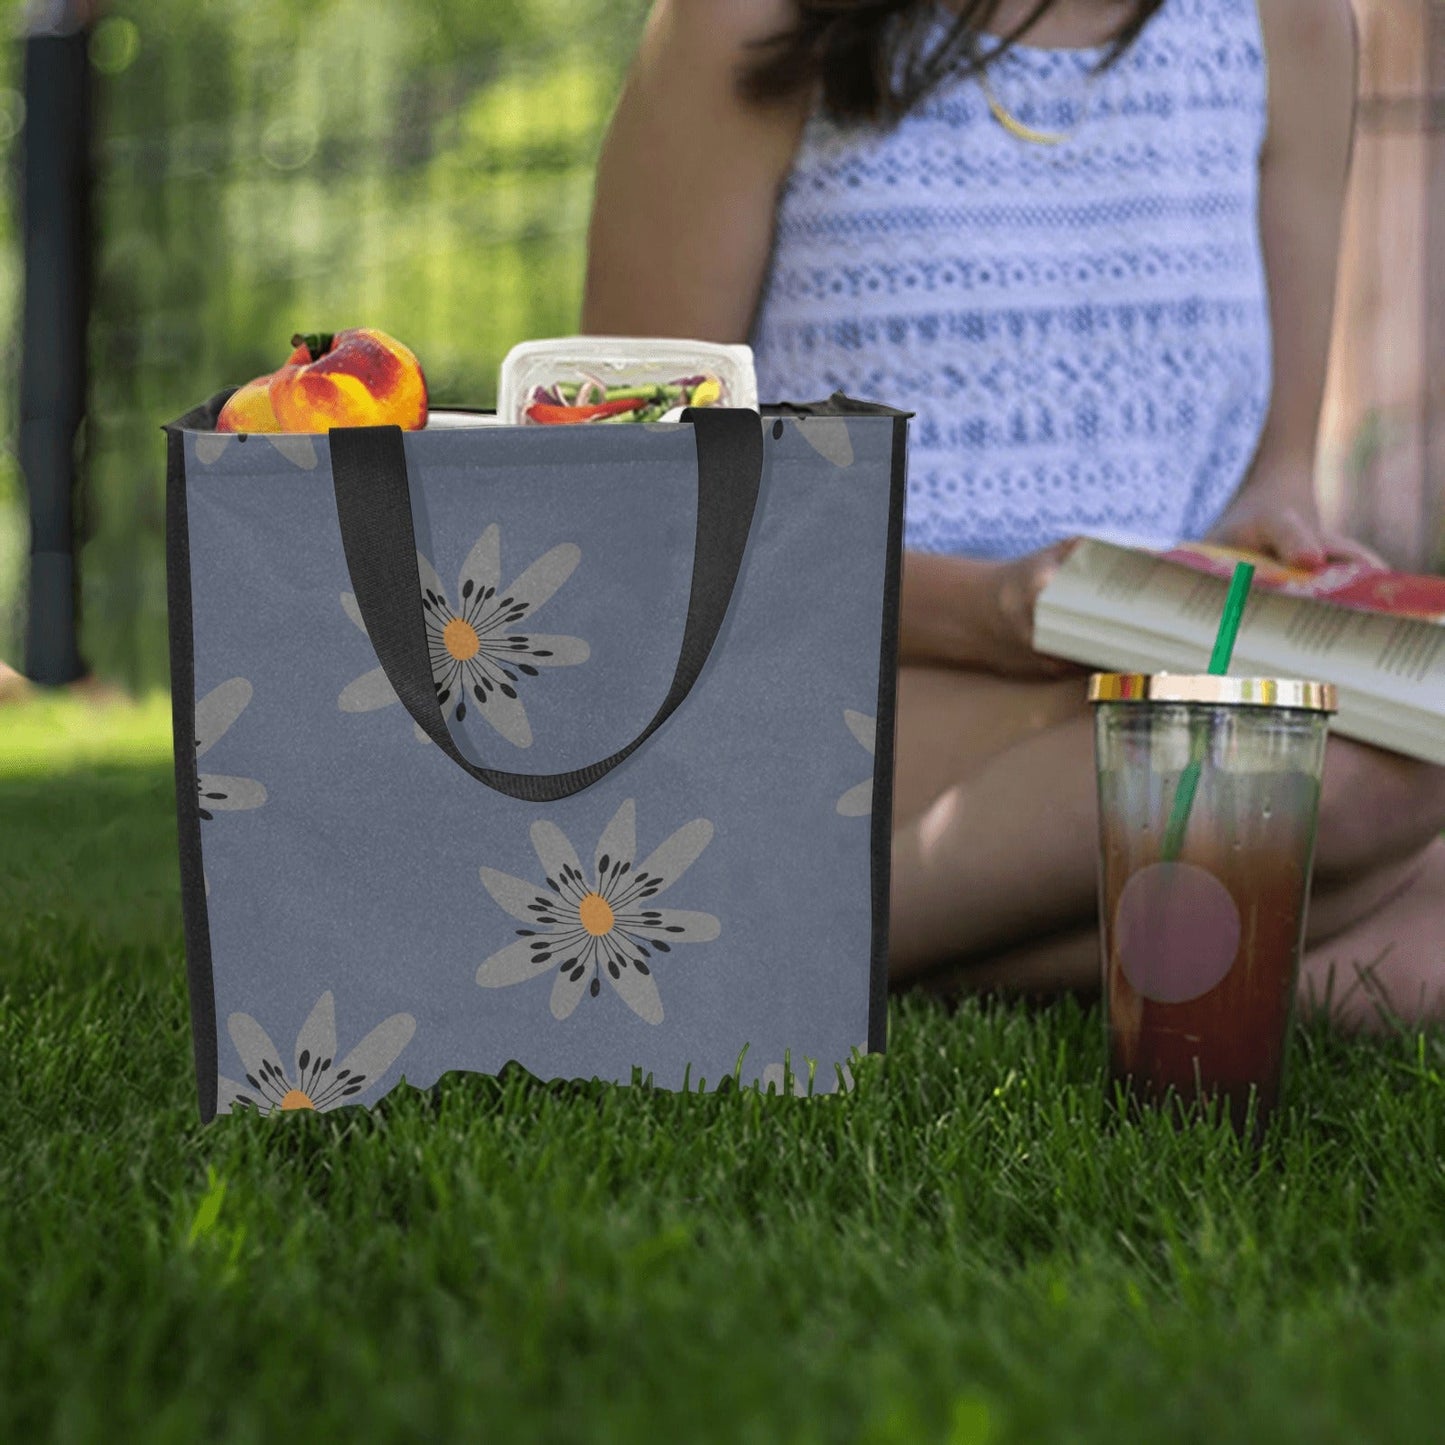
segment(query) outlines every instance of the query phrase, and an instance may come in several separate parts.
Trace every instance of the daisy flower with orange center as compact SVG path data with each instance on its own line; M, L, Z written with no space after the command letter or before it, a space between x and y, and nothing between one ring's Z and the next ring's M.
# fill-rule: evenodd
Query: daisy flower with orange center
M553 976L550 1009L558 1020L569 1017L585 995L597 1000L605 982L636 1016L651 1024L661 1023L664 1011L653 969L676 945L709 942L720 936L720 920L708 913L652 906L650 900L676 883L712 839L713 824L697 818L678 829L636 866L635 803L631 798L622 803L599 839L592 864L586 870L565 834L549 820L535 821L529 833L546 881L541 886L491 868L480 869L482 883L495 902L527 927L516 929L517 939L490 956L478 969L477 984L489 988L513 986L546 974Z
M462 565L454 606L431 563L418 553L418 571L430 662L439 705L448 717L461 722L473 711L517 747L530 747L533 737L521 692L545 668L580 664L590 657L590 646L581 638L535 632L529 621L573 573L581 557L580 549L573 543L560 543L535 560L506 588L501 585L500 528L494 523L482 535ZM398 702L397 695L380 666L356 679L341 692L337 704L342 712L369 712ZM366 628L353 594L342 594L342 608L364 634ZM416 726L416 737L426 742L426 734Z
M337 1061L334 995L329 990L321 995L298 1033L292 1070L283 1066L279 1052L262 1026L249 1013L231 1013L226 1026L245 1071L243 1083L219 1077L217 1112L235 1112L248 1109L262 1114L307 1110L326 1111L350 1102L373 1087L410 1041L417 1025L413 1016L398 1012L374 1028L343 1058Z

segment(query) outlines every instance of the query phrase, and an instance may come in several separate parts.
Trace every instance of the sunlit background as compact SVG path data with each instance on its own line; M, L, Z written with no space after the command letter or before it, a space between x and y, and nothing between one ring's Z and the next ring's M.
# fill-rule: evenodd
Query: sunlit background
M166 685L162 425L213 392L279 365L293 332L372 324L402 338L421 355L436 402L492 403L500 358L517 339L576 330L592 169L601 132L642 21L643 0L311 0L138 0L107 5L90 47L99 89L96 293L93 313L82 615L82 651L100 674L140 690ZM0 333L5 339L0 465L0 658L20 662L27 520L14 449L20 272L14 187L0 221ZM22 123L18 44L4 50L0 132L9 153ZM12 33L19 32L24 7L7 0Z
M501 356L518 339L576 330L592 169L602 130L645 12L642 0L134 0L106 5L90 48L99 88L96 299L91 332L91 397L87 424L82 649L99 675L141 691L166 685L162 424L218 389L275 368L293 331L372 324L403 338L422 356L436 402L491 403ZM1321 467L1321 494L1329 512L1406 567L1441 564L1440 492L1445 470L1445 330L1440 313L1445 292L1445 215L1445 138L1431 126L1427 0L1358 0L1366 41L1361 128ZM27 531L23 484L14 457L20 272L15 186L0 213L0 659L21 663ZM11 159L23 124L18 43L0 51L0 144ZM12 36L22 32L23 5L0 0Z

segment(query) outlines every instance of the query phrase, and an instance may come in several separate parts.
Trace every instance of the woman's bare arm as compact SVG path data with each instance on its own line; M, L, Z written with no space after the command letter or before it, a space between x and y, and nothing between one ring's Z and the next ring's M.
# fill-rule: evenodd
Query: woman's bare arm
M1274 383L1269 413L1255 458L1239 492L1210 534L1211 539L1276 556L1293 565L1318 568L1330 559L1380 561L1366 547L1321 528L1314 490L1314 464L1319 417L1328 359L1345 191L1353 138L1358 44L1351 0L1260 0L1270 75L1268 133L1261 161L1260 220L1274 341Z
M1261 163L1260 222L1270 299L1276 376L1269 415L1260 450L1264 461L1311 473L1329 351L1346 186L1351 155L1357 82L1357 41L1351 0L1261 0L1270 78L1269 128Z
M587 334L678 336L725 342L748 339L771 251L777 197L793 161L813 97L807 95L763 108L739 97L735 81L750 41L775 33L792 19L792 0L657 0L604 144L596 183L582 324ZM1058 665L1033 653L1030 642L1033 599L1059 559L1051 551L1005 565L909 552L901 584L900 653L904 661L986 669L1026 675L1055 675Z
M599 164L590 232L582 326L585 333L687 337L729 343L747 340L771 249L777 194L790 169L812 97L805 95L767 107L745 101L737 92L737 71L749 56L748 43L782 30L793 19L791 0L657 0L607 135Z

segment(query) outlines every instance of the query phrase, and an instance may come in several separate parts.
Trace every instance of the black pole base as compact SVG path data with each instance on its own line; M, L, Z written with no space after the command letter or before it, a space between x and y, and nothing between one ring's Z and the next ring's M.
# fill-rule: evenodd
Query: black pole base
M45 687L59 687L79 680L85 672L79 653L77 637L75 561L70 551L33 554L30 559L30 596L25 653L27 674L32 682Z

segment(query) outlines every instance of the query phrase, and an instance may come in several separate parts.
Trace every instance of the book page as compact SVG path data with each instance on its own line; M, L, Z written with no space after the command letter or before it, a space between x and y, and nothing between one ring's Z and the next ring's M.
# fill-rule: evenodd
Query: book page
M1169 656L1171 666L1205 670L1228 589L1227 581L1147 553L1086 539L1080 544L1038 600L1036 643L1044 650L1069 646L1068 655L1098 666L1136 666L1127 657ZM1249 671L1322 680L1435 717L1445 718L1445 626L1411 617L1356 610L1272 590L1251 591L1236 645L1234 674ZM1099 644L1094 656L1078 656L1092 642Z
M1250 600L1236 647L1250 654L1279 659L1275 666L1299 675L1352 686L1403 704L1420 706L1432 712L1445 712L1445 628L1429 622L1315 604L1283 595L1266 593Z
M1217 592L1221 600L1227 588L1212 577L1172 565L1151 554L1093 541L1082 541L1039 598L1040 615L1046 610L1104 620L1147 634L1200 642L1207 660L1218 618L1218 604L1212 621L1208 615L1209 599Z

